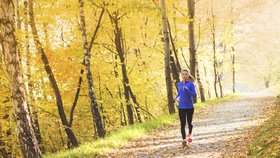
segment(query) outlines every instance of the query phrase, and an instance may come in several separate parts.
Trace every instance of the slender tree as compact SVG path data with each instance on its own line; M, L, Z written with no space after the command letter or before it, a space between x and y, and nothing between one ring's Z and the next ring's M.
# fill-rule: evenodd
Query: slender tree
M195 4L194 0L189 0L187 1L188 7L188 24L189 40L189 44L190 62L190 74L195 77L196 77L196 70L197 66L196 59L196 54L195 41L194 30L195 12ZM193 97L195 103L196 101L197 103L197 97Z
M165 0L161 0L162 18L162 23L164 38L164 42L165 50L164 48L165 56L164 60L165 62L165 77L167 92L168 106L169 112L170 114L175 113L175 111L173 99L172 85L170 65L170 46L169 41L168 26L166 14Z
M83 66L80 70L80 76L78 81L78 85L75 95L74 99L70 112L70 121L69 121L71 128L72 126L74 114L75 109L77 104L81 89L81 87L83 79L82 77L84 73L84 68ZM105 9L103 8L106 6L102 6L101 8L101 12L98 19L98 23L97 24L94 32L92 38L91 36L91 40L89 44L89 51L90 53L93 45L93 42L94 44L96 37L97 39L97 34L100 28L102 19L104 14ZM85 59L83 59L82 64L85 65Z
M52 70L49 63L48 59L40 41L39 38L35 24L35 21L33 7L33 0L29 0L28 2L29 10L29 15L31 28L33 36L33 37L37 51L40 53L41 57L42 60L44 64L44 68L48 76L50 83L55 95L57 108L58 108L58 112L63 125L66 133L73 147L75 147L79 145L75 135L74 134L66 117L63 105L63 103L59 88L58 87L57 83Z
M132 105L130 101L129 86L129 79L127 73L125 61L125 55L122 40L122 32L120 27L119 26L119 21L118 12L115 12L111 15L109 12L110 19L115 28L114 33L114 37L115 35L114 41L117 53L121 62L121 64L123 80L124 93L126 102L126 109L127 111L129 124L134 124L133 112Z
M195 45L194 28L194 23L195 9L195 5L194 0L188 0L188 17L189 23L188 21L189 43L190 60L190 72L192 76L196 77L196 63L195 65L196 59L196 50Z
M33 89L34 86L32 81L31 80L31 67L30 63L31 57L30 47L29 40L28 21L28 4L27 0L25 0L24 3L24 26L25 38L24 36L25 46L26 63L26 67L27 85L28 99L28 103L31 115L33 128L39 145L42 152L43 153L45 153L45 148L43 143L41 134L40 129L37 111L36 107L33 106L34 102Z
M216 49L216 34L215 19L213 8L213 1L211 1L211 8L212 20L213 20L211 24L212 25L211 29L212 37L212 41L213 55L213 59L214 75L214 87L216 98L218 98L217 85L217 74L218 76L217 69L217 64Z
M178 92L177 86L176 86L179 81L180 83L180 79L179 74L181 72L181 68L177 53L177 52L173 38L170 24L168 20L167 19L168 26L169 36L173 50L173 54L171 50L170 52L170 59L171 71L174 82L174 84ZM174 52L174 57L173 55ZM175 55L175 60L174 58Z
M96 97L95 95L93 81L90 64L90 54L89 50L88 45L86 30L85 18L84 11L84 1L82 0L78 0L79 6L79 13L81 26L82 32L83 47L85 64L86 69L86 73L88 84L88 88L91 106L91 110L93 115L95 125L96 125L98 135L100 136L98 137L104 137L105 135L105 131L102 123L102 119L100 114L99 112L98 105L96 101Z
M196 67L197 81L199 88L200 96L201 102L205 102L205 96L204 87L202 83L199 69L198 61L196 58L195 64L196 62ZM196 52L199 46L200 40L200 23L199 25L199 31L198 35L199 33L199 38L198 43L196 48Z
M232 44L231 48L232 54L231 58L232 62L232 90L234 94L236 92L235 87L235 52L233 44ZM230 9L231 13L231 39L233 42L234 38L233 33L234 20L233 7L234 7L233 0L231 0L231 11Z

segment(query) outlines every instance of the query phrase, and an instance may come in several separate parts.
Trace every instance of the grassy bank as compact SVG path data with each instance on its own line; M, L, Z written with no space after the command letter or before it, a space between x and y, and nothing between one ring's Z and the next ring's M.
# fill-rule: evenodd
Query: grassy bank
M69 157L73 158L80 157L94 157L103 153L109 152L110 151L116 148L118 148L125 144L127 142L131 140L139 138L158 128L168 124L170 124L176 120L177 118L177 114L172 114L174 115L170 115L159 117L157 119L145 122L140 124L136 124L129 126L124 127L113 132L112 132L104 138L88 143L83 144L79 147L74 149L65 151L61 151L55 154L48 154L44 155L44 157L49 158L60 158ZM221 99L216 99L208 101L204 103L199 103L195 104L195 108L200 108L204 106L209 105L215 104L227 101L233 100L238 95L229 95Z
M260 129L256 140L254 140L254 141L250 147L249 153L249 157L259 158L260 157L275 158L279 158L280 156L280 124L279 120L280 116L280 98L278 98L278 102L275 108L273 116L267 121L265 122L263 127Z

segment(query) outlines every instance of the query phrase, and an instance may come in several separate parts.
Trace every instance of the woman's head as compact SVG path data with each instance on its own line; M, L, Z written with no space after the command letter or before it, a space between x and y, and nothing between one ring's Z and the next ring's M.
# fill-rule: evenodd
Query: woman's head
M189 72L187 69L183 69L181 70L182 80L185 81L190 81L194 82L194 78Z
M189 73L187 69L182 69L181 73L182 77L182 79L183 81L187 81L189 77Z

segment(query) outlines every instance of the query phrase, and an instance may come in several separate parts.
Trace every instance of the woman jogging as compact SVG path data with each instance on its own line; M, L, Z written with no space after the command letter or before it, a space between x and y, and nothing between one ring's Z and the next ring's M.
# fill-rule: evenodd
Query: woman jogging
M182 82L177 83L178 94L177 95L175 99L179 103L178 107L179 113L180 122L181 126L181 132L183 141L182 142L182 146L185 147L187 143L186 140L186 132L185 128L186 124L186 118L187 120L189 132L188 135L188 143L191 143L192 141L192 128L193 130L192 120L194 111L193 98L191 97L196 97L197 93L196 94L195 86L193 82L194 81L194 77L190 75L188 70L187 69L183 69L181 72L182 78Z

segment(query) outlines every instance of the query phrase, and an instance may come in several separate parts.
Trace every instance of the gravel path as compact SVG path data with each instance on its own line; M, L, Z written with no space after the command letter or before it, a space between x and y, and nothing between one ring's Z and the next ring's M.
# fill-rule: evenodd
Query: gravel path
M194 127L193 132L193 143L189 146L182 149L181 146L181 138L179 120L177 120L174 124L163 127L140 139L129 142L123 147L100 157L158 157L156 158L165 157L184 157L193 158L216 157L246 157L247 146L251 139L247 138L250 131L260 126L267 117L272 106L274 105L275 97L269 94L260 94L248 93L246 94L242 94L238 99L216 105L212 105L195 111L193 122Z

